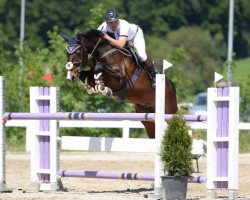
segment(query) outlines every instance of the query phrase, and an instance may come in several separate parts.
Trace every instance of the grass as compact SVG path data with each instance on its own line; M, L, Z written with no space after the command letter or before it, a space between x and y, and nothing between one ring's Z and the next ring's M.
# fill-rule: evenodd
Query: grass
M248 59L244 59L236 61L236 66L233 70L233 80L239 81L243 81L243 80L247 79L247 78L250 74L250 58L246 58Z
M249 153L250 151L250 131L240 131L239 138L239 152L242 153Z
M244 82L250 75L250 58L245 58L247 59L243 59L235 61L235 65L232 70L232 78L233 82L240 83ZM227 73L228 68L226 66L224 69L223 75L225 80L227 79Z

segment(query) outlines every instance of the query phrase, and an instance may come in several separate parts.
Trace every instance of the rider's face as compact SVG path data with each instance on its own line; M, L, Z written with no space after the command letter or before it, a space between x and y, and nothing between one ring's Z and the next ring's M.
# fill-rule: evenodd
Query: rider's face
M115 20L117 21L107 22L107 23L109 27L112 31L116 31L118 27L119 23L119 20Z

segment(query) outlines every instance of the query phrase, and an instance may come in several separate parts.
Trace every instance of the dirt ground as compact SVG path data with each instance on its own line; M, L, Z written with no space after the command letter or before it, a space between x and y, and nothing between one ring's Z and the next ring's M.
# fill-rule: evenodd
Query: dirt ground
M6 157L6 177L7 187L16 189L11 193L0 193L0 199L14 199L37 200L44 199L49 200L53 199L68 200L80 200L128 200L151 199L153 198L145 198L148 194L153 193L153 182L149 181L143 181L96 179L72 178L62 178L63 186L67 188L67 191L53 192L37 192L30 189L30 158L29 154L23 153L16 154L8 153ZM154 154L150 153L89 153L62 153L60 160L60 169L81 170L96 170L103 171L126 172L154 173ZM239 160L239 197L246 198L250 198L250 154L241 154ZM193 199L206 197L206 184L189 183L188 186L187 198ZM206 177L206 157L198 159L201 173L194 173L193 176L202 176ZM219 191L218 193L219 197L227 195L227 191Z

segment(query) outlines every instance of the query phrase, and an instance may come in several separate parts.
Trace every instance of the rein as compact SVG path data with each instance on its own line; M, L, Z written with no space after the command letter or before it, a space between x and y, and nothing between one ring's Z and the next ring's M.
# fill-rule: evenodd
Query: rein
M90 54L90 57L91 59L94 52L99 44L102 38L99 38L99 39L94 48Z
M103 54L99 59L101 59L118 50L118 51L127 56L128 56L132 57L127 49L123 48L121 49L113 48ZM94 48L90 54L90 58L92 58L92 56L97 47L101 41L102 38L100 37Z

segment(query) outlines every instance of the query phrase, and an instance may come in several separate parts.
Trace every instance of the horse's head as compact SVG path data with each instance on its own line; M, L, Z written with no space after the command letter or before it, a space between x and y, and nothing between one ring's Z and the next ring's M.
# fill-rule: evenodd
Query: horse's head
M84 49L80 39L79 36L71 38L61 33L60 34L64 39L67 43L66 49L67 59L68 61L66 65L67 73L67 79L72 82L76 81L77 79L80 75L81 70L83 70L84 66L87 65L88 59L88 55Z

